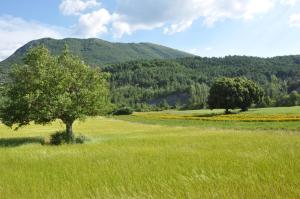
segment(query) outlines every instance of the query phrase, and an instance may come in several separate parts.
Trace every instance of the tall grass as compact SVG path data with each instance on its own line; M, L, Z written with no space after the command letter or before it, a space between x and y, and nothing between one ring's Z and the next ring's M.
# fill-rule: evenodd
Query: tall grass
M17 132L12 131L0 125L0 198L126 198L288 198L300 198L300 136L299 131L282 130L240 129L204 128L200 126L160 125L153 125L102 118L96 118L75 123L75 132L82 132L93 140L85 145L45 146L40 145L40 139L64 127L59 122L46 126L29 126Z
M148 112L150 113L136 113L132 116L119 116L116 118L123 120L132 122L136 122L146 124L155 124L173 126L192 126L204 128L233 129L240 130L244 129L253 130L287 130L300 131L300 107L299 106L295 107L288 107L255 109L251 109L247 112L243 112L241 113L237 111L230 115L224 115L224 110L212 110L178 111Z

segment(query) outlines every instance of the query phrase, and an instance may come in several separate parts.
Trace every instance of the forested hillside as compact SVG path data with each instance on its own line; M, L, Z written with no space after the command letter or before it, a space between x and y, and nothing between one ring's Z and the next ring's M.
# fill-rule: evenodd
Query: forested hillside
M222 58L208 58L196 57L186 53L158 45L147 43L132 44L118 43L112 43L97 39L71 39L57 40L46 38L30 42L19 49L10 57L6 60L0 63L0 70L5 71L11 67L14 63L22 63L25 55L29 48L38 45L44 45L55 55L59 54L67 43L71 52L80 57L88 64L94 67L100 67L105 71L111 73L110 85L112 101L119 106L128 106L138 110L175 107L188 108L200 108L205 107L210 87L215 79L222 76L229 77L233 77L244 76L255 81L264 88L265 94L264 101L258 106L271 106L294 105L295 91L300 92L300 56L285 56L270 58L265 58L241 56L229 56ZM0 83L5 81L5 76L2 75Z
M63 51L65 45L67 44L72 54L76 55L83 59L87 63L92 66L99 66L101 67L106 64L118 63L123 62L142 59L146 60L151 59L171 59L175 58L193 56L193 55L180 51L163 46L155 44L149 43L113 43L99 39L76 39L70 38L59 40L48 38L36 40L28 43L19 49L11 56L7 59L0 63L0 68L9 68L11 64L16 63L22 63L23 59L30 48L40 45L43 45L49 49L54 55L57 55Z
M112 74L111 81L111 86L113 102L122 105L130 106L139 109L149 108L147 104L157 105L161 107L176 106L181 106L189 108L202 108L205 104L209 88L215 79L222 76L231 77L244 76L257 82L264 88L266 94L264 100L259 106L270 106L283 105L287 104L286 100L288 94L294 90L300 89L300 56L289 56L269 58L264 58L240 56L229 56L224 58L203 58L199 57L170 60L135 61L108 66L104 70Z

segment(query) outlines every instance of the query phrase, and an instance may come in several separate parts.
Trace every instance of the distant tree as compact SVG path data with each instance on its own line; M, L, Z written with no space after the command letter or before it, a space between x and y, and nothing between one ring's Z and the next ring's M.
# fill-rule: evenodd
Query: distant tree
M237 91L235 84L234 79L228 78L220 78L215 81L211 87L208 99L208 104L210 109L223 108L224 108L226 113L229 113L229 109L234 109L237 107L236 100L238 94Z
M167 100L165 99L164 99L160 102L159 107L165 110L170 109L170 105L169 105Z
M300 93L299 93L296 91L292 91L289 95L289 99L291 107L292 106L296 106L300 105Z
M281 106L283 101L284 101L284 97L285 99L287 94L288 96L288 89L287 82L279 79L274 75L273 74L270 78L270 82L265 85L265 87L266 95L269 96L270 100L270 106Z
M210 90L208 100L208 104L211 109L220 108L224 108L226 111L226 113L229 113L229 109L241 108L243 111L247 111L250 106L254 103L259 103L263 95L263 91L257 84L252 81L245 78L220 78L215 81Z
M277 102L276 105L279 106L296 106L300 105L300 95L297 91L293 91L289 94L287 94L278 99L277 98Z
M263 89L254 82L246 78L242 78L244 77L240 78L235 78L236 85L238 94L237 103L237 107L241 108L242 111L247 111L249 107L253 104L257 104L260 103L262 99L264 94Z
M174 107L175 109L180 110L180 109L182 105L180 101L181 100L176 100Z
M64 51L59 57L52 56L46 48L42 46L38 46L29 51L25 59L25 65L15 65L9 75L9 81L5 86L5 105L1 111L1 118L3 123L11 127L17 124L17 129L22 126L34 122L38 124L47 124L59 118L66 126L66 131L69 142L74 138L72 127L75 120L79 119L83 119L87 116L93 116L107 113L108 97L109 92L107 82L108 74L102 73L97 69L90 69L81 59L70 54L66 47Z
M204 108L206 106L207 100L209 93L209 87L204 83L201 84L197 83L193 85L191 85L189 92L191 96L189 103L191 108Z

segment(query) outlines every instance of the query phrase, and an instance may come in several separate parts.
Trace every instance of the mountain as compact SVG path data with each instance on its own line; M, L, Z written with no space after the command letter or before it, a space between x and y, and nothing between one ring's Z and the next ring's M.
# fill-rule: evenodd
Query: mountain
M113 43L106 41L98 39L78 39L70 38L59 40L48 38L43 39L35 40L28 43L22 47L18 49L15 53L8 58L2 62L0 62L0 67L8 68L12 63L21 63L28 50L32 47L39 45L45 45L52 53L56 55L60 53L63 49L66 43L69 47L70 51L74 54L82 58L87 63L92 66L96 66L130 61L135 60L167 59L171 59L183 57L191 57L194 55L163 46L155 44L149 43Z

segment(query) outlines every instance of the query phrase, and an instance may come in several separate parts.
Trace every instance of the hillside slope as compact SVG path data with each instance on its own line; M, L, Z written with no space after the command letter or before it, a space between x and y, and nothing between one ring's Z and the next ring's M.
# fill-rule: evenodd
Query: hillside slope
M104 68L104 71L111 72L111 80L110 82L113 102L117 104L124 104L128 106L140 106L141 103L162 104L164 100L167 100L168 104L173 106L177 103L182 104L196 104L200 102L205 103L209 88L216 78L224 76L227 77L237 77L244 76L258 83L264 89L267 96L274 100L274 104L289 93L300 88L300 56L287 56L268 58L251 57L241 56L229 56L222 58L203 58L199 57L187 58L183 58L172 60L158 60L136 61L111 65Z
M39 45L45 45L54 54L59 54L63 49L66 43L69 47L71 52L79 56L84 60L90 65L94 66L137 60L164 59L171 59L183 57L189 57L194 56L187 53L163 46L150 43L113 43L98 39L76 39L70 38L59 40L48 38L43 39L35 40L28 43L19 49L11 56L2 62L0 62L1 67L7 68L13 63L20 63L24 57L29 48Z

